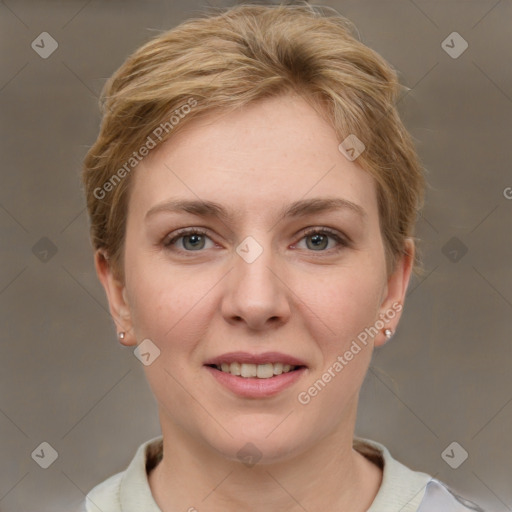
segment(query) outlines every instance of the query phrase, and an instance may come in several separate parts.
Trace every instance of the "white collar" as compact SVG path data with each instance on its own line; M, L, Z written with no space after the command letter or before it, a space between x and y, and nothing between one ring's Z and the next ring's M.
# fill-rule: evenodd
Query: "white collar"
M160 442L163 438L159 436L140 445L134 457L125 471L115 475L96 487L87 495L86 506L86 512L95 512L99 509L111 512L161 512L152 495L146 471L147 449L152 443ZM431 478L428 474L413 471L394 459L383 445L369 439L355 438L356 443L364 446L383 461L383 477L381 485L375 498L367 512L416 512L425 493L425 489Z

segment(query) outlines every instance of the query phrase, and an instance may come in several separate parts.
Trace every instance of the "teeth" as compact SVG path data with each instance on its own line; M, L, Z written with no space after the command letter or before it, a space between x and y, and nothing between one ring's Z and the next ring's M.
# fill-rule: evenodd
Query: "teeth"
M242 363L241 366L241 376L246 378L255 377L257 376L257 366L254 364L248 364Z
M239 363L235 362L232 362L230 366L230 370L229 370L231 374L239 376L241 375L241 366Z
M260 378L269 378L273 376L273 366L272 362L267 364L259 365L256 367L257 373L257 377Z
M289 372L295 369L296 367L288 364L276 363L269 363L257 365L255 364L233 362L232 364L224 363L215 366L217 369L227 373L245 378L255 378L255 377L264 379L273 377L274 375L278 375Z

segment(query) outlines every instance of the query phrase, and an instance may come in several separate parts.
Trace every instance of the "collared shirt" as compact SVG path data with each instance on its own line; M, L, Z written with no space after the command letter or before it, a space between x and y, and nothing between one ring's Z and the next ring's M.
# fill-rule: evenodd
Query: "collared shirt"
M479 507L455 495L445 486L425 473L413 471L394 459L382 444L367 439L355 438L354 448L382 469L383 477L378 493L367 512L466 512L472 510L483 512ZM153 498L148 480L148 475L152 468L156 466L162 457L162 436L144 442L138 449L133 459L126 470L107 479L89 492L81 509L85 512L162 512ZM188 510L194 510L193 503Z

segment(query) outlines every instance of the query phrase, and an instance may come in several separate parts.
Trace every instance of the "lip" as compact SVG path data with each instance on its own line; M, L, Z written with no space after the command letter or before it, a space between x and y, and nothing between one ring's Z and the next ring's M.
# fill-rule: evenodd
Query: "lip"
M292 356L278 352L266 352L259 354L253 354L241 351L229 352L210 359L203 363L206 365L219 365L223 363L230 364L234 362L250 364L257 364L276 363L289 364L292 366L303 366L307 367L307 365L304 361Z
M245 378L227 373L210 366L203 366L212 376L218 382L235 394L241 397L248 398L262 398L274 396L292 385L299 380L307 369L304 367L285 373L264 379L258 378ZM208 363L212 365L217 363Z

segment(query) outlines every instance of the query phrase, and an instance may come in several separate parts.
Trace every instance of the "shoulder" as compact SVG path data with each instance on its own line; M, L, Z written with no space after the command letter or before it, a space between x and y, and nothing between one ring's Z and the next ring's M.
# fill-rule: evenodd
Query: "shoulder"
M146 512L159 511L152 497L147 477L147 470L156 464L161 456L162 442L162 436L150 440L140 445L134 457L125 471L115 474L93 488L87 495L83 507L83 512L127 512L144 510Z
M387 448L381 444L367 439L355 438L354 443L354 448L381 468L383 472L383 476L381 486L371 506L367 512L395 512L399 510L403 512L453 512L484 511L474 504L455 495L443 484L425 473L412 470L393 458Z
M381 486L368 512L395 512L399 510L403 512L417 512L425 491L426 486L431 479L430 475L421 472L413 471L393 458L388 450L384 445L368 439L355 438L354 443L354 448L373 462L380 466L383 472Z
M85 504L84 512L121 512L119 496L121 482L125 472L121 472L114 475L96 486L87 494Z
M450 489L440 482L434 479L432 479L427 485L424 497L418 510L418 512L468 512L472 511L479 512L486 512L476 504L461 497L453 493Z

